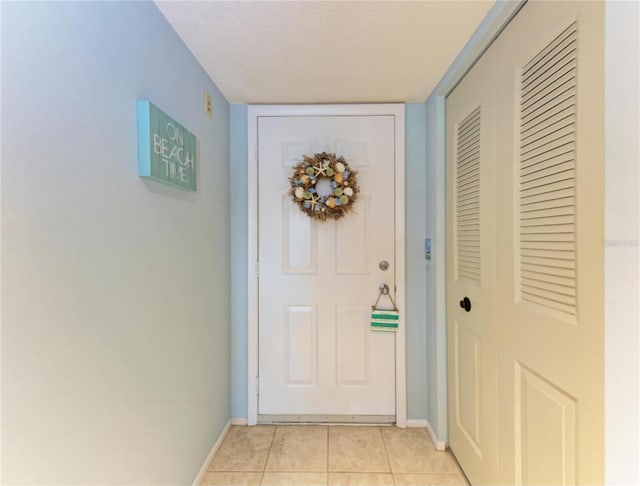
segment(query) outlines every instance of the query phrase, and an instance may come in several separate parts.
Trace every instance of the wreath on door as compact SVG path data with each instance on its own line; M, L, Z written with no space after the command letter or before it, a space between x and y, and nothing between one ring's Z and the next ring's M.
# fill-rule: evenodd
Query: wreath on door
M352 210L360 192L357 179L357 171L351 169L349 165L342 156L338 157L332 153L321 152L310 156L304 155L303 160L295 166L289 179L291 187L289 193L293 202L306 214L317 221L325 221L329 219L339 219Z

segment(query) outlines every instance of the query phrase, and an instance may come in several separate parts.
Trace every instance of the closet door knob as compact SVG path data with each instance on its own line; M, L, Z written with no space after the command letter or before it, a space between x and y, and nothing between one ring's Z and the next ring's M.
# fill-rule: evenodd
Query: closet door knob
M464 297L464 299L459 302L461 308L463 308L466 312L470 312L471 308L471 302L469 298L468 297Z

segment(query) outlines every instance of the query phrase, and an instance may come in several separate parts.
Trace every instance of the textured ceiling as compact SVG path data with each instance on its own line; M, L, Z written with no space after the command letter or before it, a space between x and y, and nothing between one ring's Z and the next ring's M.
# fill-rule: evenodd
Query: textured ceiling
M285 1L216 1L200 2L156 1L158 7L228 100L233 103L315 103L424 101L448 68L493 4L493 1Z

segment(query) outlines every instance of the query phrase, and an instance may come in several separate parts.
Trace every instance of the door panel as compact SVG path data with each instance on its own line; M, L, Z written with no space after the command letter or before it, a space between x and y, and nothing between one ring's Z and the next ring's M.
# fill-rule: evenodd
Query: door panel
M284 356L283 363L285 367L285 382L289 385L317 385L318 371L318 323L317 308L313 306L284 306L283 324L284 338Z
M375 262L370 261L370 252L369 245L375 241L370 240L371 234L371 195L362 191L357 199L358 211L348 215L349 219L348 224L340 224L336 226L336 243L335 273L342 275L366 275L372 267L375 267Z
M447 130L447 173L447 324L448 346L449 434L450 447L473 484L495 484L497 477L497 411L496 326L494 312L495 284L495 119L496 101L495 88L497 69L496 49L491 47L446 100ZM467 296L472 304L469 313L460 307L460 301Z
M317 235L316 226L311 224L311 220L296 207L291 204L290 198L287 195L282 197L282 224L283 232L282 239L283 243L282 250L283 274L317 274L317 263L318 259L317 250Z
M456 401L455 405L456 411L456 423L477 454L481 455L479 427L480 423L479 417L480 413L479 384L478 378L481 338L465 327L461 327L456 321L454 325L454 355L456 359L455 381Z
M369 362L370 332L369 327L370 307L338 306L336 323L337 333L337 360L338 386L360 385L365 386L369 381L370 375Z
M259 388L258 409L260 415L302 416L307 415L367 415L384 416L391 422L395 414L395 333L371 332L369 325L370 310L377 297L379 284L386 283L392 290L395 285L395 195L394 191L395 121L393 116L301 116L297 117L260 117L258 124L259 152ZM324 151L343 155L352 168L357 170L361 191L354 210L339 221L314 222L293 205L288 196L288 178L292 168L302 157ZM377 265L382 259L390 262L389 271L382 271Z
M498 131L504 142L498 146L498 230L498 294L502 297L499 305L500 461L500 482L511 484L603 484L603 465L603 228L603 8L601 2L528 2L499 38L499 100Z
M516 454L519 472L519 484L543 485L575 484L577 459L576 454L576 436L575 432L577 424L576 407L576 400L557 388L551 383L518 363L516 364L515 381L516 396L514 402L516 433L520 439L516 444Z

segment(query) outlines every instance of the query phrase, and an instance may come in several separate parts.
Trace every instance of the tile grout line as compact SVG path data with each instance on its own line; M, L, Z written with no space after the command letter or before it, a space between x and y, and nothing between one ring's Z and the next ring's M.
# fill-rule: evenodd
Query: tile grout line
M378 427L379 432L382 439L383 445L384 446L390 473L393 475L394 473L393 469L391 465L388 448L381 427ZM395 484L395 478L394 480L394 486Z
M355 469L345 468L343 469L329 470L329 474L364 474L383 475L392 474L390 463L384 440L382 436L381 427L377 426L366 426L364 427L377 430L380 438L383 445L384 453L385 458L387 461L388 470L384 470L374 469L368 470L356 468ZM331 426L332 429L337 429L342 426L336 425L338 426ZM330 442L329 438L329 450L331 450Z
M382 429L381 427L378 427L379 432L382 439L383 445L385 449L385 453L387 458L387 461L391 475L392 481L394 486L396 486L395 475L391 466L389 454L387 446Z
M382 438L386 453L387 453L387 459L389 464L389 468L391 472L392 481L394 486L398 486L396 484L396 478L391 465L389 454L382 430L381 428L380 430L381 436Z
M262 474L261 485L264 480L264 476L266 472L266 468L268 464L270 457L274 441L278 430L278 426L275 426L274 430L269 446L269 448L265 462L262 472Z
M271 442L267 456L267 460L264 467L263 472L263 480L266 473L273 474L320 474L324 473L328 475L328 471L318 470L310 470L306 469L298 470L280 470L282 469L268 470L266 469L273 446L277 432L283 426L274 425L275 431ZM319 424L319 426L324 426L327 430L327 435L329 426ZM312 425L309 427L314 427L317 425ZM328 443L328 435L327 437L327 445ZM327 458L328 456L328 450L327 452Z
M468 479L458 460L457 459L450 448L448 448L444 451L447 453L450 460L453 464L456 470L456 475L463 485L467 485L468 486L472 484Z

